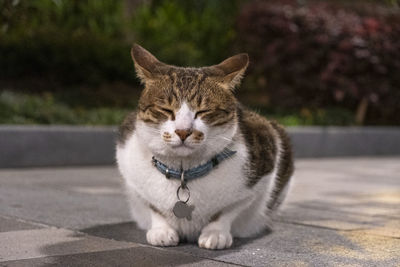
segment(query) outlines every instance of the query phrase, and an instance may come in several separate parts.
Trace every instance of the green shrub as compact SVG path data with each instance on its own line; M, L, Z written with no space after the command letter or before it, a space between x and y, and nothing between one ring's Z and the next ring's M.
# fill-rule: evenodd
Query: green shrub
M4 91L0 93L0 124L44 124L103 125L117 125L121 123L124 117L132 108L127 109L123 108L92 108L80 106L74 107L68 106L58 101L58 97L50 93L46 93L39 95L34 95L14 93L10 91ZM333 108L314 110L303 109L299 112L277 111L272 111L262 107L254 109L269 119L274 119L287 126L308 125L334 125L345 126L354 124L353 117L351 113L345 110Z
M239 1L219 1L209 0L197 1L175 0L167 0L165 1L154 1L150 4L143 5L137 11L131 22L131 27L135 34L135 40L143 46L151 51L161 59L168 63L185 66L199 66L215 64L232 54L233 42L236 36L234 25L235 19L238 9Z
M4 91L0 93L0 124L75 124L98 125L115 125L121 123L124 117L129 111L125 109L117 108L93 108L89 109L79 108L73 108L61 103L57 102L51 94L34 95L18 94L8 91Z
M355 125L354 117L352 112L348 110L342 108L334 107L329 107L317 109L313 109L303 108L299 110L290 110L270 109L263 107L255 108L255 110L269 119L277 120L284 125L289 126L296 126L303 125L312 126L316 125L323 126L348 126Z
M101 83L120 81L137 86L138 84L133 73L133 66L129 53L133 40L150 50L161 59L169 63L181 65L201 65L214 64L231 54L235 36L234 23L240 0L230 1L215 1L211 0L195 1L174 0L145 2L130 14L124 13L124 1L92 0L51 0L29 1L0 0L0 44L0 80L7 80L31 78L44 80L61 85L43 89L50 90L59 87L83 84L97 86Z
M52 80L64 85L77 84L98 84L102 82L119 80L132 81L134 80L133 68L129 53L130 45L126 44L104 37L91 35L81 36L67 36L62 33L55 33L51 35L47 33L38 33L33 36L10 36L6 39L0 42L0 50L2 55L0 62L0 79L20 79L26 77L37 77L41 79L45 79Z
M122 14L123 8L123 1L95 0L39 0L35 1L21 0L0 0L0 17L1 29L3 34L15 33L17 32L24 35L34 35L39 32L61 32L68 33L75 36L84 35L88 33L97 35L101 35L111 37L121 37L124 33L124 27L125 21Z
M274 117L286 124L325 124L346 125L353 124L355 111L366 98L368 105L365 124L400 124L398 113L400 105L399 44L399 28L398 9L392 8L392 17L351 11L349 1L302 1L294 0L272 1L247 1L245 8L240 7L243 0L201 0L197 1L167 0L137 1L142 3L130 15L124 5L129 2L121 0L0 0L0 84L19 84L14 87L30 92L39 92L38 96L1 93L0 119L2 123L118 123L117 118L135 103L140 90L135 90L138 86L129 52L131 44L135 41L144 46L165 62L178 65L202 66L214 64L237 52L250 52L251 64L241 93L257 100L252 104L262 105ZM384 0L388 4L397 5L398 0ZM326 2L340 3L332 9ZM359 5L364 7L365 1L358 0ZM104 107L120 107L116 109L100 109ZM52 94L42 94L48 90Z
M122 1L109 1L105 0L97 1L90 0L84 1L49 0L33 1L22 1L0 0L1 11L0 54L0 79L22 79L26 77L33 77L57 82L62 85L77 84L98 84L105 81L123 80L130 82L134 80L132 64L129 54L130 45L125 39L126 21L122 13Z

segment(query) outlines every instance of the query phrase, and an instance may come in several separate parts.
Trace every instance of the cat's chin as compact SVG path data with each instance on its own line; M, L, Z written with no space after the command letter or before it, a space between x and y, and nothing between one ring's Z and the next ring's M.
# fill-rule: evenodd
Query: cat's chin
M182 145L178 145L170 146L170 149L169 149L171 153L169 154L176 156L182 157L183 156L189 156L195 152L197 150L193 147L185 144L180 144Z

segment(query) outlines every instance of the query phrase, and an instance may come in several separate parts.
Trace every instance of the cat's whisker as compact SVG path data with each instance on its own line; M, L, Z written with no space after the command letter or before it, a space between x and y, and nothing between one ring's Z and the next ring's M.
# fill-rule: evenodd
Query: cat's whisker
M223 136L217 136L213 137L208 137L208 138L216 140L217 139L224 139L232 141L231 140L233 139Z
M216 141L218 141L216 142L221 141L221 139L225 141L229 141L227 142L229 143L233 142L233 140L229 138L225 137L218 136L216 137L208 137L208 140Z
M149 131L148 132L156 133L157 134L161 133L161 131L157 129L149 128L145 130Z
M220 136L219 138L226 140L231 142L233 140L231 138L227 138L227 137Z

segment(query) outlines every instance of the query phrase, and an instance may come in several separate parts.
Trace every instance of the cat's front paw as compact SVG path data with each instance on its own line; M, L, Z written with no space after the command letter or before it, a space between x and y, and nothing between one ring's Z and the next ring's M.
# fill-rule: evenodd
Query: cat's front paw
M177 233L174 229L165 227L160 227L156 228L153 228L147 231L146 238L148 243L155 246L176 246L179 242L179 237Z
M198 240L198 243L199 247L209 249L223 249L231 247L231 246L233 242L232 235L228 232L217 230L205 230L207 231L202 231L202 232Z

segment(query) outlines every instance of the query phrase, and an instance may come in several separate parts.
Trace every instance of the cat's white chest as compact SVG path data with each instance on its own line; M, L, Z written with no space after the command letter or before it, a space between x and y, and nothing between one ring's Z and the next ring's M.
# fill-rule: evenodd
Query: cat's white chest
M243 165L245 164L247 155L245 145L238 143L232 149L238 152L233 156L223 161L207 175L188 181L187 185L190 191L190 198L187 204L195 206L192 221L207 219L222 208L238 200L246 198L250 191L245 188L245 179L243 171ZM166 214L173 215L172 211L174 206L178 200L177 195L177 191L180 184L180 180L172 178L168 179L154 167L151 160L152 156L150 152L146 150L139 140L134 134L126 143L123 148L117 148L117 158L119 167L127 186L130 190L135 192L146 202Z

